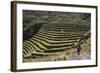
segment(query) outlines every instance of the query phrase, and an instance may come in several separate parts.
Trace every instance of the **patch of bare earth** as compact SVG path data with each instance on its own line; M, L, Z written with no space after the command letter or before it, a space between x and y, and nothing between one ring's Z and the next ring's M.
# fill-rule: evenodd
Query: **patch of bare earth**
M82 60L91 59L91 54L88 52L81 52L80 55L77 55L77 53L70 56L71 57L67 60Z

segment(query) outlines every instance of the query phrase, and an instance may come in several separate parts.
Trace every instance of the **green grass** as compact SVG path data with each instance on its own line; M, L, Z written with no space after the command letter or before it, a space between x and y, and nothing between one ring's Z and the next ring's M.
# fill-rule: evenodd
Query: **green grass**
M90 52L91 50L91 39L89 38L80 46L84 49L81 50L85 52Z

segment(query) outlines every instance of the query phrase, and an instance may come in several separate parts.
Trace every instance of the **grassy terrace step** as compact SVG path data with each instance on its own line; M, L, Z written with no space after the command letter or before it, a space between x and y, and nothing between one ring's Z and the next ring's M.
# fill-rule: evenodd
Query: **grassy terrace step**
M62 36L52 36L45 34L35 34L38 36L45 36L51 38L69 38L80 37L79 35L71 35L67 36L69 35L65 36L64 35Z
M32 38L32 41L36 40L34 41L36 41L47 48L48 47L57 47L64 46L68 46L73 45L73 42L69 43L61 43L57 44L59 43L51 44L44 41L42 41L36 38ZM45 50L46 50L46 49L45 48Z
M36 58L48 56L47 54L40 54L32 53L31 56L32 58Z
M24 55L24 58L32 57L32 55L40 55L45 56L46 55L50 56L54 55L58 55L60 53L53 52L55 53L51 52L52 53L44 52L31 52L26 55Z
M62 29L68 31L86 31L90 29L86 28L80 28L82 29L78 28L67 28L63 27L65 28L57 28L59 29L55 28L56 29L52 28L43 28L41 29L52 31L61 31Z
M27 41L23 43L23 56L25 57L29 56L29 55L32 51L37 52L43 52L44 50L43 48L41 51L41 48L36 46L36 45L30 42L31 41Z
M50 53L53 52L51 53L55 52L59 52L63 51L67 49L70 49L72 47L68 48L61 48L57 49L59 48L54 49L50 49L44 50L44 54L46 51L46 53Z
M56 26L52 25L44 26L43 24L42 28L78 28L82 27L85 28L89 28L89 26L79 25L60 25Z
M84 35L80 33L80 34L71 33L63 34L58 33L60 34L53 34L45 32L44 33L40 32L42 33L39 32L39 33L35 35L41 35L49 37L65 37L65 36L67 37L71 36L72 37L76 37Z
M42 27L42 29L79 29L81 28L76 26L76 27L71 26L73 27L64 26L62 27L63 26L57 27L58 26L54 27ZM89 27L84 27L81 29L89 29ZM81 25L81 27L82 27L82 26Z
M33 47L35 46L27 43L25 44L23 44L23 50L24 54L26 54L32 51L42 52L44 50L40 50L39 47L37 51L37 47Z
M56 40L51 40L40 37L36 36L36 37L34 35L33 39L35 37L36 38L42 41L44 41L51 44L55 44L56 42L56 44L63 43L67 43L76 42L76 40L67 40L69 41L64 40L60 40L54 41Z
M87 32L85 31L70 31L64 32L52 31L41 29L38 31L41 33L45 32L43 33L45 33L58 34L82 34Z
M24 42L23 47L23 48L27 47L29 51L30 50L34 50L32 45L29 43Z
M57 55L58 53L56 52L60 52L63 51L67 49L70 49L72 47L63 47L59 48L54 48L45 50L42 52L30 52L25 55L24 54L24 58L31 57L33 53L34 56L34 54L37 55L43 55L41 56L49 55L47 56L52 55Z
M88 32L86 31L71 31L73 30L68 31L60 30L62 31L58 31L52 30L54 31L50 30L40 29L39 32L44 32L45 33L46 32L58 34L62 34L73 33L78 33L76 34L81 33Z
M24 53L26 54L31 51L30 48L32 47L25 45L24 44L23 49Z
M79 31L88 31L88 29L63 29L63 31L68 31L66 32L70 31L74 31L72 32ZM42 30L54 31L62 31L62 29L49 29L46 28Z
M23 46L26 45L28 46L29 44L32 48L32 50L34 50L38 52L42 52L44 50L39 49L41 48L39 47L38 46L33 44L33 43L29 41L25 41L23 44ZM31 49L31 48L30 47L30 49Z
M50 26L48 27L42 27L42 29L46 29L44 28L51 29L80 29L80 27L74 26L76 27L71 26L73 27L64 26L56 27L58 26L52 27L54 26ZM89 29L89 27L84 27L81 29ZM81 25L81 27L82 27L82 26Z
M33 51L38 52L42 52L44 51L39 49L41 48L37 48L40 50L36 50L38 49L33 47L34 49L35 50L30 50L30 48L27 44L26 47L24 44L23 49L23 56L25 57L26 56Z
M38 54L49 55L55 55L60 53L48 53L44 52L46 53L42 52L34 52L34 51L30 53L34 54Z
M73 45L68 45L70 46L63 46L57 47L59 46L55 47L50 47L52 46L48 47L49 48L43 51L45 51L49 50L47 51L53 50L57 50L64 49L68 49L73 47Z
M59 34L61 33L57 34L59 33L55 33L43 32L42 31L37 33L38 34L50 36L79 36L83 35L79 33L74 33L76 32L72 33L72 32L65 34Z
M23 54L24 56L28 54L30 52L23 51Z
M82 35L76 34L78 35L74 34L55 34L43 33L37 33L37 35L41 35L49 37L78 37Z
M31 53L26 53L28 54L22 56L25 58L31 57Z
M81 38L79 37L75 37L71 38L73 37L65 38L55 38L57 37L53 38L55 37L51 38L53 37L48 37L40 35L36 35L33 37L40 37L50 40L56 40L54 41L59 40L76 40Z
M69 36L76 37L84 35L81 33L76 32L78 33L70 33L62 34L58 33L60 34L55 33L57 34L53 33L43 32L39 32L35 35L41 35L51 37L56 36L54 37L59 36L64 37L62 36L66 37L64 36L69 37Z
M62 31L60 30L67 31L89 31L89 28L59 28L61 29L53 28L41 28L41 29L49 31Z
M38 55L43 55L41 56L49 55L47 56L52 55L57 55L58 53L56 52L60 52L65 50L68 49L73 48L71 47L63 47L59 48L54 48L45 50L42 52L30 52L23 56L25 57L23 58L32 57L32 54L35 55L33 54Z
M31 39L28 40L30 41L34 44L33 45L39 46L37 47L42 50L48 49L46 47L39 42L35 40Z
M42 26L45 27L83 27L81 26L86 27L88 26L77 24L68 24L64 23L58 24L60 23L54 24L56 23L49 23L51 24L46 24Z

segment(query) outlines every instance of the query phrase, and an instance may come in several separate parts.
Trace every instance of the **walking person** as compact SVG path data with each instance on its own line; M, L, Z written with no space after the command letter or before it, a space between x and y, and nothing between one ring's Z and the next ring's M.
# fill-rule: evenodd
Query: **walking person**
M80 54L81 47L79 43L76 48L77 48L77 55L81 55Z

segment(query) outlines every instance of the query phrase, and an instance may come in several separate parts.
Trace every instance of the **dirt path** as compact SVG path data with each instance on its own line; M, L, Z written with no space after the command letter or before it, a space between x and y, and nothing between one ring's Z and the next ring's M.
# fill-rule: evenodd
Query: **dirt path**
M89 52L81 52L80 55L74 54L68 59L70 60L80 60L91 59L91 56Z
M76 55L78 54L75 52L74 53L67 57L66 56L64 53L60 53L59 55L50 56L37 58L33 59L35 58L24 59L24 62L39 62L52 61L57 61L70 60L86 60L91 59L91 56L89 52L81 52L80 55Z

